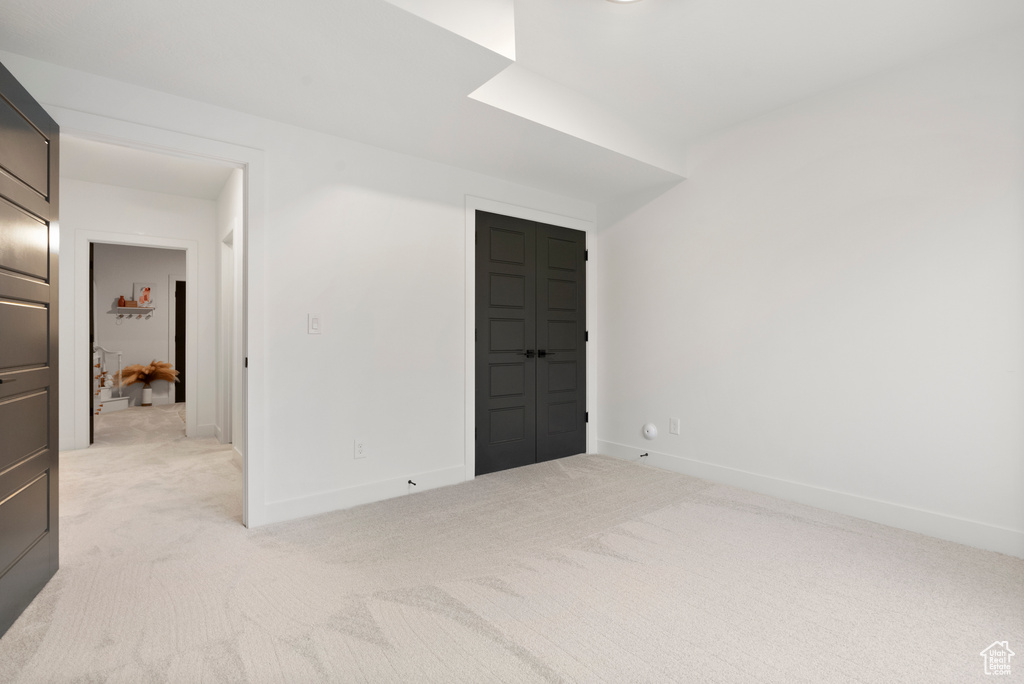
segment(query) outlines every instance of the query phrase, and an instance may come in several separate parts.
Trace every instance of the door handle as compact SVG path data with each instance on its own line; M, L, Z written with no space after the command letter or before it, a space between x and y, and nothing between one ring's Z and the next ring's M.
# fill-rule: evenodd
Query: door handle
M534 356L534 350L530 349L520 352L520 353L528 358L533 358Z
M547 356L553 356L556 354L552 352L546 352L548 351L542 349L537 351L537 355L539 358L543 358Z
M15 382L17 378L11 378L3 379L5 378L0 378L0 384L9 383Z

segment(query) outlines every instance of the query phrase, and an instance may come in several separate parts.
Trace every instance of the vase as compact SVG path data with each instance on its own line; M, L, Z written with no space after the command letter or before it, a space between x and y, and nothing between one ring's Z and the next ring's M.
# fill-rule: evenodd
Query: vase
M143 387L142 393L141 406L152 406L152 389L148 384Z

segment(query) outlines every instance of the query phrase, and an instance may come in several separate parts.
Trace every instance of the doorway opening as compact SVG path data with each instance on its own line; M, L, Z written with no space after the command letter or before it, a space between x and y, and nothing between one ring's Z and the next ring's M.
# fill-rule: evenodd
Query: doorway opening
M233 459L240 471L243 524L247 523L245 464L244 315L246 293L244 250L236 249L226 272L218 256L221 241L227 233L240 248L244 243L246 211L246 166L184 152L177 153L131 141L96 140L68 135L62 157L63 204L68 213L63 227L74 267L70 297L75 331L65 333L65 339L74 339L73 384L65 396L72 397L73 410L67 410L66 448L87 448L94 414L93 342L122 355L122 365L166 361L179 371L181 382L154 384L154 407L171 406L169 411L183 414L186 437L216 437L234 448ZM176 265L121 277L117 292L94 292L87 262L91 260L96 284L103 278L96 250L126 250L133 253L176 253L180 258ZM120 332L144 333L162 348L129 359L129 344L105 344L101 327L119 321ZM143 311L135 291L136 285L149 286L156 306ZM117 307L121 295L140 310L130 318ZM221 339L222 320L232 320L231 329L241 331L229 340ZM231 389L226 410L220 409L227 388ZM225 279L231 283L228 296L223 296ZM132 395L138 390L128 387L122 393Z
M90 297L94 303L91 309L90 348L93 355L93 381L90 388L93 399L91 433L95 442L95 424L110 414L128 409L180 403L181 433L186 434L187 411L185 387L187 378L186 351L187 323L185 293L186 279L178 274L186 271L186 250L94 242L90 244ZM169 364L177 373L176 381L159 380L124 384L134 379L133 374L121 371L136 365L149 368L152 363Z

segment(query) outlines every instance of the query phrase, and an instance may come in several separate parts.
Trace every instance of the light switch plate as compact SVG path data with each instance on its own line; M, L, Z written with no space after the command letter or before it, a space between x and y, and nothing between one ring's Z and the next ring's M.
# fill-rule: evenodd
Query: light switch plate
M321 334L322 330L322 318L320 314L314 313L308 313L308 326L307 330L308 334Z
M669 423L670 427L670 434L679 435L680 433L680 418L671 418Z

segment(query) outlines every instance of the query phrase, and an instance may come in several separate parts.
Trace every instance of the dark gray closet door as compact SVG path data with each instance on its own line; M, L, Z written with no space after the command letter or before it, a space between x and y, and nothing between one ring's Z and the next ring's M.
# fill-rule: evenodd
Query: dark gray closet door
M585 336L585 233L564 228L537 224L537 462L586 452Z
M579 231L477 211L476 306L476 472L479 475L584 452L586 448L585 393L585 234Z
M0 64L0 635L6 632L58 568L57 325L57 262L56 229L49 226L57 219L58 126Z
M477 327L476 362L476 406L477 428L476 473L483 474L534 463L536 443L536 232L533 226L512 218L477 211L476 317Z

